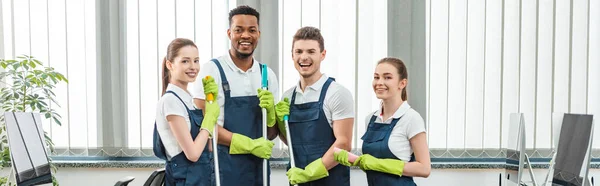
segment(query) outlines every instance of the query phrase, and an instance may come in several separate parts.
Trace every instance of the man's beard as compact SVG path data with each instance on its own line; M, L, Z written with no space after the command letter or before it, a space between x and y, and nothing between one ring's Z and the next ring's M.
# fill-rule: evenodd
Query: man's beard
M309 72L305 74L299 74L304 78L309 78L316 74L316 71L312 72Z
M241 59L246 59L252 56L254 51L253 49L250 53L247 54L239 52L241 51L235 50L235 54L234 54L236 58Z

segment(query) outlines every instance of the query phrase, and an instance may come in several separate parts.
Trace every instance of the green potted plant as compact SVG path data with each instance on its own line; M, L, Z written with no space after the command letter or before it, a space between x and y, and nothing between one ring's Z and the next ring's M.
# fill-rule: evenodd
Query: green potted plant
M59 126L61 125L61 116L52 108L61 107L56 100L56 95L53 91L57 84L61 82L69 83L63 74L57 72L51 67L44 67L43 64L32 56L23 55L14 60L0 59L0 67L5 70L0 73L0 103L0 111L7 112L39 112L45 119L50 119ZM0 114L0 167L9 167L11 162L10 157L10 151L6 134L4 119L4 114ZM16 185L11 182L12 175L10 174L0 178L0 185ZM46 132L44 134L46 143L51 152L54 152L54 144ZM56 168L52 163L50 157L49 159L53 172L56 172ZM58 183L53 175L53 185L57 186Z

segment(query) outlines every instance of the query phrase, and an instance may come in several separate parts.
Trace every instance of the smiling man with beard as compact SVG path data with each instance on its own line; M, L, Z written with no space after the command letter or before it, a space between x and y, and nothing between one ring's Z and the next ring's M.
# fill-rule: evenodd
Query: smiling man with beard
M284 101L277 103L278 126L280 130L280 138L287 144L284 124L280 118L289 111L289 127L296 168L289 169L287 175L291 184L318 186L327 186L331 185L344 186L349 186L349 168L338 164L334 159L334 147L347 150L351 150L351 142L354 119L354 113L353 98L350 91L331 78L320 72L320 65L326 54L324 47L324 40L319 29L312 27L303 27L296 32L293 39L292 56L295 67L301 76L298 85L286 91L283 96Z
M262 174L263 159L270 159L274 143L270 141L278 135L278 129L274 127L276 118L274 100L278 95L278 81L274 72L268 67L268 90L261 90L261 70L259 62L253 58L253 53L257 46L260 37L259 22L259 14L255 9L248 6L239 6L229 12L230 28L226 31L231 43L231 49L224 55L212 60L204 65L198 78L203 78L209 74L219 86L214 89L218 89L217 100L222 109L218 121L218 142L219 166L222 186L234 186L243 185L258 186L263 185ZM198 108L205 108L205 93L216 90L204 90L201 84L197 84L191 91L194 96L194 101ZM262 137L262 119L261 108L266 108L267 112L268 140Z

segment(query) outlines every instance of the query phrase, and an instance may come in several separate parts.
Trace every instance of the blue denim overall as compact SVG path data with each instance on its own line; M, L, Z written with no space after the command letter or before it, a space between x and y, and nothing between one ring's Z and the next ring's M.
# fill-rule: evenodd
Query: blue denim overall
M208 149L208 144L205 148L197 162L193 162L189 161L183 152L182 152L168 160L164 146L157 130L156 124L155 122L153 140L153 149L154 153L157 157L166 161L165 176L165 186L211 186L215 185L214 174L213 156ZM186 107L191 125L190 132L193 140L198 135L203 118L202 110L198 109L190 110L176 93L172 91L167 91L166 93L174 94Z
M290 108L289 123L289 127L293 149L295 162L295 166L303 169L309 164L315 160L321 158L328 150L332 146L336 139L323 110L324 99L327 91L330 85L335 79L329 78L324 84L321 90L319 101L300 104L295 104L296 91L293 92ZM329 176L321 179L298 185L303 186L350 186L350 172L348 166L338 165L329 170Z
M387 124L379 123L375 122L377 116L372 116L369 123L367 130L362 137L363 143L362 148L363 154L369 154L377 158L398 159L390 150L388 143L391 133L393 129L396 125L400 118L396 118L392 120L391 124ZM366 171L368 184L370 186L379 186L383 185L390 186L416 186L415 182L414 182L412 177L404 176L399 176L391 174L375 171L368 170ZM413 153L410 161L415 161Z
M256 95L236 97L231 97L231 90L227 78L219 61L215 59L210 60L217 65L219 70L223 91L225 95L224 112L224 128L233 133L241 134L252 139L256 139L262 137L262 113L259 104L259 99ZM262 168L264 160L251 154L229 154L230 146L218 145L219 163L221 182L221 186L263 186ZM270 168L267 173L270 175Z

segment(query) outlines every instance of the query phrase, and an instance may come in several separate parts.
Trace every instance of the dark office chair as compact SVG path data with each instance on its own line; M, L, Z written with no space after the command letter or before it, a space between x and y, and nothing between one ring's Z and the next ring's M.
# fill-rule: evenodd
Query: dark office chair
M154 171L149 177L144 184L144 186L160 186L164 185L165 170L166 169L162 168Z
M136 178L129 176L127 176L116 182L115 186L126 186Z

